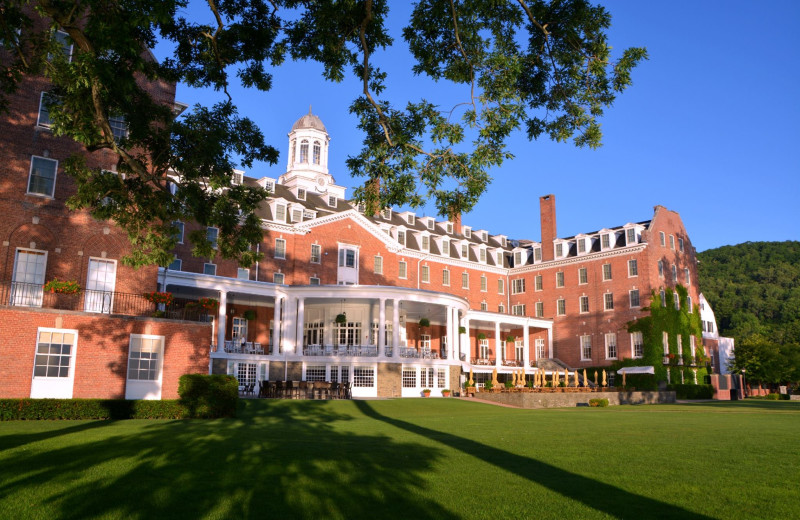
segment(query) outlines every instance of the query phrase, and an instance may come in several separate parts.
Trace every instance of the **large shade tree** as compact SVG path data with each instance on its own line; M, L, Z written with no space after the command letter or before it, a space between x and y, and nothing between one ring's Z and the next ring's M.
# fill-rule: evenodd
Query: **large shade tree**
M464 98L450 106L437 106L427 99L405 100L400 105L382 97L388 79L375 53L394 44L386 26L389 7L387 0L208 0L206 7L213 24L186 18L188 0L42 0L35 2L0 0L0 34L4 48L0 73L0 109L27 74L45 74L52 83L50 111L55 134L71 137L91 150L108 149L118 156L118 176L90 169L79 155L66 162L65 171L77 180L78 191L67 204L115 222L127 232L135 249L125 260L133 265L170 263L174 239L171 221L188 220L219 228L218 252L247 265L257 258L249 246L261 238L260 222L252 212L268 194L263 189L232 184L235 166L249 167L256 161L276 162L278 154L249 119L238 116L235 101L227 92L233 82L267 92L285 60L312 60L322 64L324 80L337 82L352 74L359 82L350 109L358 118L364 145L348 159L348 170L365 181L354 193L371 212L392 205L419 206L431 199L443 217L470 210L490 183L490 171L513 155L505 143L514 132L592 147L601 145L600 116L631 83L631 71L647 54L643 48L628 48L613 58L606 35L612 19L606 9L583 0L420 0L414 7L402 36L414 60L413 73L463 86ZM198 106L177 120L170 108L147 94L145 82L162 80L221 91L223 101L213 106ZM160 40L171 45L172 55L158 64L146 50ZM197 255L212 256L211 245L201 233L191 237ZM63 31L74 45L71 61L62 55L57 31ZM115 139L109 118L127 121L128 136Z

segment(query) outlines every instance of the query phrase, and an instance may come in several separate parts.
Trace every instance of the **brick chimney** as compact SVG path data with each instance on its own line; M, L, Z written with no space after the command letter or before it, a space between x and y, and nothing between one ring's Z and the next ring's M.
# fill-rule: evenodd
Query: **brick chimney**
M461 226L462 226L461 221L461 213L455 210L451 210L450 216L450 220L453 224L453 230L456 235L462 233Z
M542 261L554 260L554 251L553 240L557 238L556 229L556 221L555 198L554 194L551 194L540 197L540 214L541 232L542 254Z

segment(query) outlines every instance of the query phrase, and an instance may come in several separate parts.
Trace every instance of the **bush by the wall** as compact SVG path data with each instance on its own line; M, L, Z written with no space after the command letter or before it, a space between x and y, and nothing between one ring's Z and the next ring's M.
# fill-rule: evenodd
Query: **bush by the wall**
M676 392L676 399L712 399L714 394L714 389L712 385L675 384L673 385L668 385L668 390L672 390Z
M766 397L767 400L780 400L780 394L774 393L768 393Z
M0 399L0 420L66 420L109 419L179 419L187 416L187 410L176 400L72 399L24 399Z
M589 406L592 407L608 407L609 405L609 400L606 398L594 398L589 400Z
M189 417L207 418L230 417L235 417L238 401L238 382L235 377L228 375L186 374L180 377L178 391L181 403L187 410Z

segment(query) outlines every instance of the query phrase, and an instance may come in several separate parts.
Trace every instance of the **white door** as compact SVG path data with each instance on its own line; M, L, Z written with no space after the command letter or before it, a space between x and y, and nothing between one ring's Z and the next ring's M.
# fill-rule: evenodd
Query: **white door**
M85 295L85 312L111 313L112 308L116 274L116 261L94 258L90 258L87 279Z
M545 358L544 341L544 339L536 339L535 342L537 359L541 359Z
M16 255L12 283L10 304L15 305L40 307L42 304L43 288L46 266L46 252L40 251L18 249Z
M338 285L354 285L358 284L358 268L359 264L358 255L358 249L351 246L340 246L339 252L337 281Z

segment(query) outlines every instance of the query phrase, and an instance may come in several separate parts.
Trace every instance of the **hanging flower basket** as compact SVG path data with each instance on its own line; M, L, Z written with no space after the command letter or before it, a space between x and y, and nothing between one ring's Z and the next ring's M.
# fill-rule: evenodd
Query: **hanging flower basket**
M478 333L477 335L477 339L480 340L484 340L486 339L486 335L483 333Z
M340 324L346 324L347 322L347 318L345 313L339 313L335 318L335 323Z
M421 318L419 322L419 326L422 327L428 327L430 326L430 322L428 318Z
M506 337L506 342L509 343L514 343L516 340L515 336L511 335L510 335Z
M249 309L244 311L243 316L246 320L251 321L256 319L256 314L255 310L251 309Z
M163 304L168 305L173 302L173 295L169 292L164 292L154 291L152 292L147 292L142 295L146 300L156 304Z
M75 294L81 292L81 287L79 286L77 281L60 281L56 278L43 285L43 290L51 293L70 294Z
M217 310L219 306L219 301L214 298L199 298L196 305L207 311L213 312Z
M466 333L466 328L462 326L459 326L458 330L459 334L463 334Z

